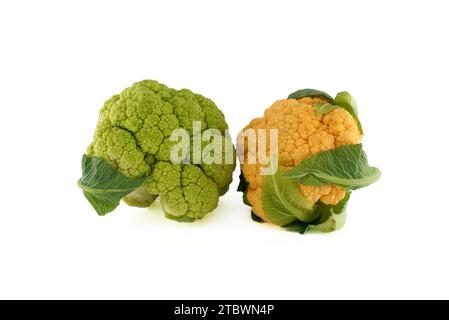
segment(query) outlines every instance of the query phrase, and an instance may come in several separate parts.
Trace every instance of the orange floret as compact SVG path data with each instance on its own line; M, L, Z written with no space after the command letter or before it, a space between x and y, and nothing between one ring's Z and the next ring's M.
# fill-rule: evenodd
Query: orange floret
M245 129L273 129L278 129L278 159L280 167L289 169L294 167L312 155L327 150L332 150L344 144L357 144L361 142L362 136L353 117L345 110L341 108L335 109L324 115L315 114L314 104L330 103L327 99L320 97L305 97L300 99L286 99L277 101L264 112L264 117L253 119ZM251 205L254 213L261 218L267 221L266 215L263 209L262 202L263 177L260 173L261 163L249 164L245 162L241 167L244 175L249 184L247 192L247 198ZM298 184L298 190L310 204L320 201L326 204L335 205L345 197L345 189L334 185L308 186ZM246 159L250 155L248 145L240 146ZM267 147L267 157L270 151Z

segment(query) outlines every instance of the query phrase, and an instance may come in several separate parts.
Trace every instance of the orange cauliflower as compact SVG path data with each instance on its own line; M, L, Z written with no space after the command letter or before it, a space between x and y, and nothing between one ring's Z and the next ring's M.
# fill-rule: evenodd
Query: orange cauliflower
M281 169L288 170L293 168L310 156L323 151L335 149L344 144L360 144L363 134L359 129L356 121L350 113L341 107L337 107L324 114L317 112L314 106L328 104L332 102L324 96L309 96L296 99L285 99L277 101L266 110L263 117L252 120L244 129L254 129L257 133L257 129L278 129L278 161ZM268 220L262 204L263 177L260 173L261 163L249 164L245 162L241 166L242 172L248 184L246 196L247 200L252 207L254 214L266 221ZM298 184L298 192L312 205L319 201L325 204L334 205L340 202L345 196L346 190L341 187L331 184L315 186L309 186ZM247 159L250 151L247 145L239 144L242 155ZM269 144L267 141L267 157L270 153Z

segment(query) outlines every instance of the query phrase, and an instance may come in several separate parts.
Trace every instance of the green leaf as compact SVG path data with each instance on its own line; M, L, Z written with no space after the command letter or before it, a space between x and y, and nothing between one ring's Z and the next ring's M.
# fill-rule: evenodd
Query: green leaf
M321 96L327 99L331 102L335 101L334 100L330 95L324 92L318 90L312 89L301 89L303 90L299 90L293 93L288 96L288 99L299 99L305 97L310 97Z
M243 172L242 170L239 176L239 184L237 190L237 191L242 192L246 192L249 185L249 184L245 178Z
M251 212L251 217L253 221L260 223L264 223L264 220L258 216L252 211Z
M363 151L361 143L356 145L343 145L336 149L321 152L310 157L303 161L297 166L285 174L286 177L304 185L313 186L328 184L334 184L342 187L346 189L355 190L369 185L377 181L381 175L381 171L377 168L368 166L366 153Z
M358 107L356 102L354 98L347 92L339 92L334 100L334 104L340 107L341 107L350 113L353 117L357 124L358 128L363 135L363 130L360 121L358 117Z
M319 115L325 114L335 109L339 108L339 106L336 106L331 104L325 103L327 104L318 104L314 105L315 113Z
M247 191L246 190L243 194L242 199L244 204L248 206L252 207L252 206L248 199L247 195Z
M250 206L252 206L247 198L247 191L249 184L245 178L242 170L239 176L239 184L237 190L238 192L242 192L243 194L243 201L245 205Z
M287 231L296 232L301 234L305 234L306 232L313 231L328 233L340 229L345 224L346 213L345 208L352 192L347 192L344 198L336 205L327 205L321 202L318 202L315 207L315 211L319 216L317 220L311 223L306 223L296 220L289 224L284 226Z
M142 186L124 197L123 201L130 206L138 207L140 208L144 208L148 207L157 199L158 195L150 194L146 186Z
M115 209L119 204L122 198L141 186L147 177L132 178L125 176L106 161L98 157L84 155L82 159L82 176L78 183L79 186L87 199L99 215L105 215Z
M307 231L316 231L326 233L332 232L340 229L344 226L346 218L346 211L344 210L338 214L334 211L334 206L324 204L320 202L317 205L317 209L320 213L320 219L316 222L309 225Z
M284 226L284 227L287 231L294 232L302 234L305 234L307 231L309 227L309 224L300 221L300 220L296 220L292 222Z
M329 205L319 202L316 206L316 210L319 212L320 218L309 226L308 231L317 231L326 233L335 231L340 229L344 226L346 218L346 206L352 192L347 192L345 196L338 204L334 205Z
M346 192L345 197L336 205L334 205L332 209L334 213L339 214L343 212L346 208L346 207L351 195L351 191L347 191L349 192Z
M313 210L313 206L308 203L300 193L296 184L284 176L280 169L276 170L274 164L278 162L273 156L270 161L270 169L273 174L264 176L264 187L262 193L262 202L263 208L266 213L268 219L275 225L284 226L298 219L305 223L314 221L317 217Z

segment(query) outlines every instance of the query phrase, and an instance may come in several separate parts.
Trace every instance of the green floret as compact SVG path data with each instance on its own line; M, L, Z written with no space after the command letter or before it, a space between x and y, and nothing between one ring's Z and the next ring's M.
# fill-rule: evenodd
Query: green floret
M232 181L232 174L235 167L235 150L231 156L234 160L232 164L171 164L170 153L176 142L169 140L174 129L183 128L193 135L193 121L200 121L202 131L209 129L216 129L225 148L225 131L228 127L223 114L211 100L186 89L174 90L153 80L145 80L136 83L106 101L101 111L93 141L87 151L87 155L101 158L127 177L135 178L147 176L145 185L124 197L125 202L133 206L143 207L148 206L159 196L166 217L180 221L192 221L203 217L217 207L219 196L224 194Z
M233 144L230 137L219 136L221 137L215 137L208 141L202 141L202 148L204 152L206 146L211 140L216 138L221 139L222 151L222 164L215 164L217 163L209 164L204 163L199 164L199 166L205 174L207 176L211 178L217 185L219 189L219 194L224 195L228 191L229 183L229 178L232 174L235 168L235 167L226 163L226 157L228 157L229 150L226 147L226 143ZM229 156L232 158L232 163L235 163L236 159L235 152ZM214 152L212 151L210 152L212 158L214 156ZM192 153L190 157L193 157Z
M185 221L191 219L199 219L203 217L208 213L217 207L219 196L219 191L215 182L210 178L198 167L190 164L176 165L166 162L160 162L155 165L153 173L147 183L148 191L153 194L159 194L164 212L168 218L176 220Z

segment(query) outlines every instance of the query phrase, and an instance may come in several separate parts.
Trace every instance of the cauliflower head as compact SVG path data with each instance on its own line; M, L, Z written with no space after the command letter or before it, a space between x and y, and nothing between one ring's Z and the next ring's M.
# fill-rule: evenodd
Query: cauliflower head
M264 117L254 119L243 129L278 129L278 161L281 169L288 170L293 168L309 157L320 152L337 148L345 144L357 144L361 142L362 135L355 120L349 112L342 108L336 108L329 112L324 114L317 113L314 105L326 104L331 102L323 96L315 96L311 97L303 97L299 99L285 99L277 101L265 111ZM260 173L261 163L252 164L244 163L241 165L242 173L248 184L246 198L252 208L253 213L265 221L269 222L263 208L262 201L262 195L264 179ZM309 186L298 184L297 188L299 193L312 205L319 201L325 204L336 205L344 198L346 193L345 189L332 184L316 186ZM247 145L238 145L246 159L250 151ZM267 156L269 153L269 143L267 143Z
M163 209L168 218L180 221L192 221L203 217L217 207L219 196L224 194L232 181L232 174L235 168L235 161L231 164L207 164L202 162L198 164L183 163L174 165L170 160L170 152L177 142L169 139L174 129L182 128L187 130L192 137L194 133L193 126L194 121L200 122L202 131L213 128L222 135L217 139L222 139L223 145L231 140L225 133L228 128L224 115L211 100L186 89L175 90L153 80L145 80L136 83L106 101L100 112L98 124L91 144L86 152L88 156L95 156L103 159L125 176L135 178L144 176L148 177L144 185L123 199L130 205L144 207L149 206L158 195ZM233 156L235 159L235 151L232 147ZM225 150L223 157L227 156Z

